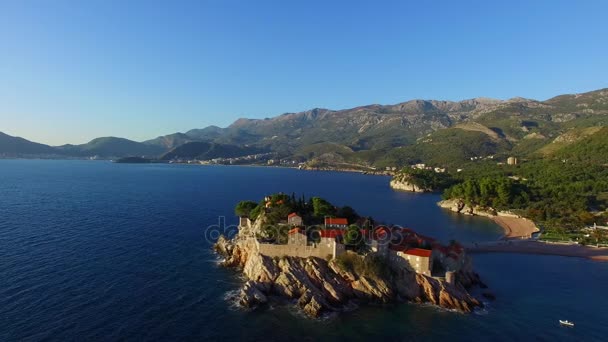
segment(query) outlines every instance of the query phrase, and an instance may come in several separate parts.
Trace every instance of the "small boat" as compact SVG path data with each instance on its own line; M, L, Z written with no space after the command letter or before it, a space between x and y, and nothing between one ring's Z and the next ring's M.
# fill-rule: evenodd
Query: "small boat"
M574 323L567 320L559 320L559 323L562 325L572 327L574 326Z

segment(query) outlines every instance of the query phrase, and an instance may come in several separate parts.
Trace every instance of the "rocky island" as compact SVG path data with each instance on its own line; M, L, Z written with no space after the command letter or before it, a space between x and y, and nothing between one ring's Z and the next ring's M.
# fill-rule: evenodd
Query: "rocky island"
M240 217L239 232L231 238L220 236L214 248L224 258L222 265L239 269L247 279L236 299L244 307L263 305L276 298L291 299L309 317L318 317L326 313L346 310L355 304L404 302L429 303L461 312L470 312L483 304L467 291L475 286L486 288L472 268L471 259L466 255L463 247L454 241L446 247L434 239L419 234L409 229L396 226L376 226L372 218L361 217L350 207L337 208L321 198L299 199L282 194L265 197L260 203L246 201L239 203L235 211Z

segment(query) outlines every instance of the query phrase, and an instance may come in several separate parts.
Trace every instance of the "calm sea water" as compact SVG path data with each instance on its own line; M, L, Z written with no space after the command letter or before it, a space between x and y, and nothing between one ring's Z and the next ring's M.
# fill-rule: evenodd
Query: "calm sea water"
M227 298L243 281L233 270L220 268L205 236L205 228L218 223L218 218L225 217L227 224L236 224L232 207L241 199L258 200L267 193L280 192L322 196L339 205L351 205L361 213L391 223L400 224L444 240L479 241L497 238L502 233L492 222L482 218L464 218L444 212L435 205L439 196L398 193L388 187L388 178L355 174L252 167L213 167L169 165L132 165L82 161L0 160L0 341L29 340L218 340L223 339L266 340L361 340L379 337L390 340L541 340L607 340L608 264L573 258L497 254L475 255L476 269L499 298L485 310L467 316L432 307L406 304L368 307L321 320L307 320L289 306L268 307L252 311L236 309ZM575 329L559 328L558 318L576 321Z

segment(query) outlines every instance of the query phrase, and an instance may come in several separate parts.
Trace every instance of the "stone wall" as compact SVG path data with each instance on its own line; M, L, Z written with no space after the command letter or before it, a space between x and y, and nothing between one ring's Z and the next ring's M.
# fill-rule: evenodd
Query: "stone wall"
M279 257L286 256L306 258L309 257L317 257L325 259L326 258L333 255L333 253L323 248L318 248L311 246L282 245L269 244L259 244L259 250L261 254L271 257Z
M307 236L302 233L298 232L296 233L290 233L288 236L288 245L295 246L306 246L307 244Z
M310 257L316 257L326 259L328 256L333 257L339 256L345 252L345 248L343 244L336 243L335 241L323 241L326 239L322 239L322 241L315 245L282 245L261 243L257 243L258 249L261 254L271 257L280 257L285 256L305 258Z

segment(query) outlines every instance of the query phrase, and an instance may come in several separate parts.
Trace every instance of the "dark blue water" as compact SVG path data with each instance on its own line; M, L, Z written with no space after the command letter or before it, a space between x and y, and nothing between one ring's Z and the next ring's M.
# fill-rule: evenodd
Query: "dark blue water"
M493 254L475 256L476 268L498 297L487 310L471 315L457 314L432 307L403 304L383 307L366 307L340 316L318 321L305 319L291 307L262 308L249 313L231 306L226 294L239 288L242 281L234 271L218 267L205 235L206 228L217 223L221 216L234 225L233 206L240 199L257 200L265 194L280 191L322 196L339 205L351 205L361 213L391 223L401 224L444 240L456 239L464 241L494 239L502 233L492 222L481 218L464 218L447 213L436 207L437 196L393 192L388 186L388 178L345 173L311 172L273 168L111 164L106 162L0 160L0 341L27 340L211 340L227 339L314 340L320 338L358 340L381 337L391 340L471 339L518 340L602 340L606 338L608 264L573 258ZM578 323L575 329L559 328L557 319L569 319Z

